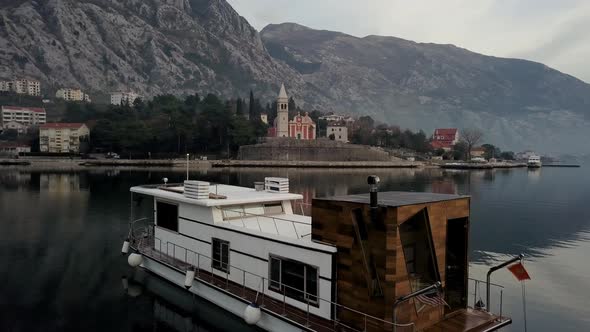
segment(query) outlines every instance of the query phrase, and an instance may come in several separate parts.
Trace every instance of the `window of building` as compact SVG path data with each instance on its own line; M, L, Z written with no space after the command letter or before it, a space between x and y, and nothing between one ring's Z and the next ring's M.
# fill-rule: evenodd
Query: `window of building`
M230 245L228 241L220 240L222 239L212 238L212 266L213 268L223 272L229 273L229 251Z
M310 266L301 262L271 255L270 257L269 276L270 278L269 289L282 293L289 297L303 302L318 305L318 271L317 267Z
M157 226L176 232L178 232L178 206L174 204L171 204L158 201L156 205L156 214L157 220L156 222Z

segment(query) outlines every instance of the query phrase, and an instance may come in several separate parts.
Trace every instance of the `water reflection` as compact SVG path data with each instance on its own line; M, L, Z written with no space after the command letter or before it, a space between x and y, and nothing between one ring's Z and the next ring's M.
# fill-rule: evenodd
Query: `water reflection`
M168 295L159 296L147 286L134 299L121 290L121 276L130 272L119 252L129 212L129 186L160 182L164 176L172 182L181 182L186 176L182 170L135 171L96 169L83 172L42 172L9 170L3 169L0 176L0 330L19 331L44 330L57 331L71 329L136 331L151 330L158 316L170 310ZM471 195L470 259L473 277L485 277L485 267L500 258L524 252L533 278L529 291L534 307L528 315L538 322L535 331L551 331L552 322L590 316L590 310L583 306L584 292L575 291L590 289L585 277L589 273L585 258L590 252L587 242L590 233L590 211L587 206L590 195L590 175L579 169L548 168L531 172L526 169L508 170L461 171L433 169L368 170L232 169L215 169L190 173L192 178L214 182L250 186L268 176L289 176L291 191L302 193L307 202L316 197L367 192L366 178L368 174L377 174L381 179L380 190L422 191ZM518 314L520 298L507 295L506 306ZM508 286L518 287L510 275L498 273L498 281ZM203 326L207 313L197 317L190 316L194 326ZM179 315L203 311L200 303L194 311L171 310ZM213 322L225 322L228 315L220 312ZM581 324L571 324L569 331L583 330ZM154 298L158 298L160 312L155 310ZM551 297L545 296L547 289L551 289ZM211 331L224 327L212 325Z

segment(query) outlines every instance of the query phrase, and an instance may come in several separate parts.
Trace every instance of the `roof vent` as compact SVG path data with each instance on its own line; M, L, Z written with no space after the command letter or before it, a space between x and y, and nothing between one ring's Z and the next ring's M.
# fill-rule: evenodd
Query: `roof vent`
M205 199L209 199L209 194L210 190L209 189L210 183L208 182L190 180L186 180L184 183L184 196L191 199L195 199L200 200Z
M256 191L264 191L265 189L265 182L254 182L254 186Z
M265 179L264 186L266 191L280 193L289 193L289 179L287 178L271 177L266 177Z

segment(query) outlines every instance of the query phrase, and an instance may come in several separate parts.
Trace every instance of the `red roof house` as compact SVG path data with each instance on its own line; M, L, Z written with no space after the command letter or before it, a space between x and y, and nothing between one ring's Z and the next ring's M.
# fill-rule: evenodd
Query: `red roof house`
M435 149L442 149L448 151L450 151L453 147L459 140L459 134L458 129L454 128L450 128L446 129L435 129L434 133L431 140L431 146Z

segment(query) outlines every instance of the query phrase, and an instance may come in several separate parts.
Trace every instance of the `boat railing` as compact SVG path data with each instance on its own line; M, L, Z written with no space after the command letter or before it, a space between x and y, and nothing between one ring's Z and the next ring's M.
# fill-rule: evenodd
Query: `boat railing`
M195 269L195 278L202 282L212 285L225 291L248 300L255 295L254 300L260 307L281 315L300 325L309 326L321 326L325 329L351 331L368 331L369 327L377 327L387 330L393 330L394 326L398 332L415 332L416 328L414 323L395 323L373 316L290 286L278 281L270 280L266 277L245 270L234 265L226 264L227 270L223 272L214 268L214 262L224 265L221 261L212 258L171 242L164 242L150 232L150 236L139 240L138 250L140 253L185 271L189 269ZM355 316L354 321L359 322L362 326L350 326L336 319L326 318L317 313L322 303L329 306L333 313L333 317L344 316ZM301 295L304 300L296 300L286 295L286 288ZM324 318L331 326L320 323L312 318L312 315ZM271 283L280 290L273 290L269 287ZM288 310L291 306L300 310ZM218 283L212 283L212 279L217 279Z
M294 235L298 240L312 235L309 231L311 228L311 224L280 217L270 214L261 214L249 213L242 210L237 210L222 208L222 211L233 212L238 216L228 219L224 219L223 222L230 225L234 225L233 221L239 220L244 228L249 228L245 225L249 222L255 221L257 227L260 232L286 236L291 237ZM271 220L275 232L269 232L267 228L263 229L264 222ZM309 229L307 232L303 233L297 230L297 225L303 225ZM287 230L280 226L280 225L285 223L290 224ZM293 232L290 232L292 228Z
M487 304L483 302L486 295L485 293L486 281L485 281L470 277L468 278L469 284L472 284L474 286L468 285L468 302L469 306L475 309L481 310L485 310L487 308ZM503 317L503 296L504 286L494 283L490 283L491 288L492 287L494 295L499 299L498 304L497 311L490 308L489 312L492 313L496 312L500 319ZM484 291L480 290L483 286ZM472 297L472 303L471 300L471 295Z

